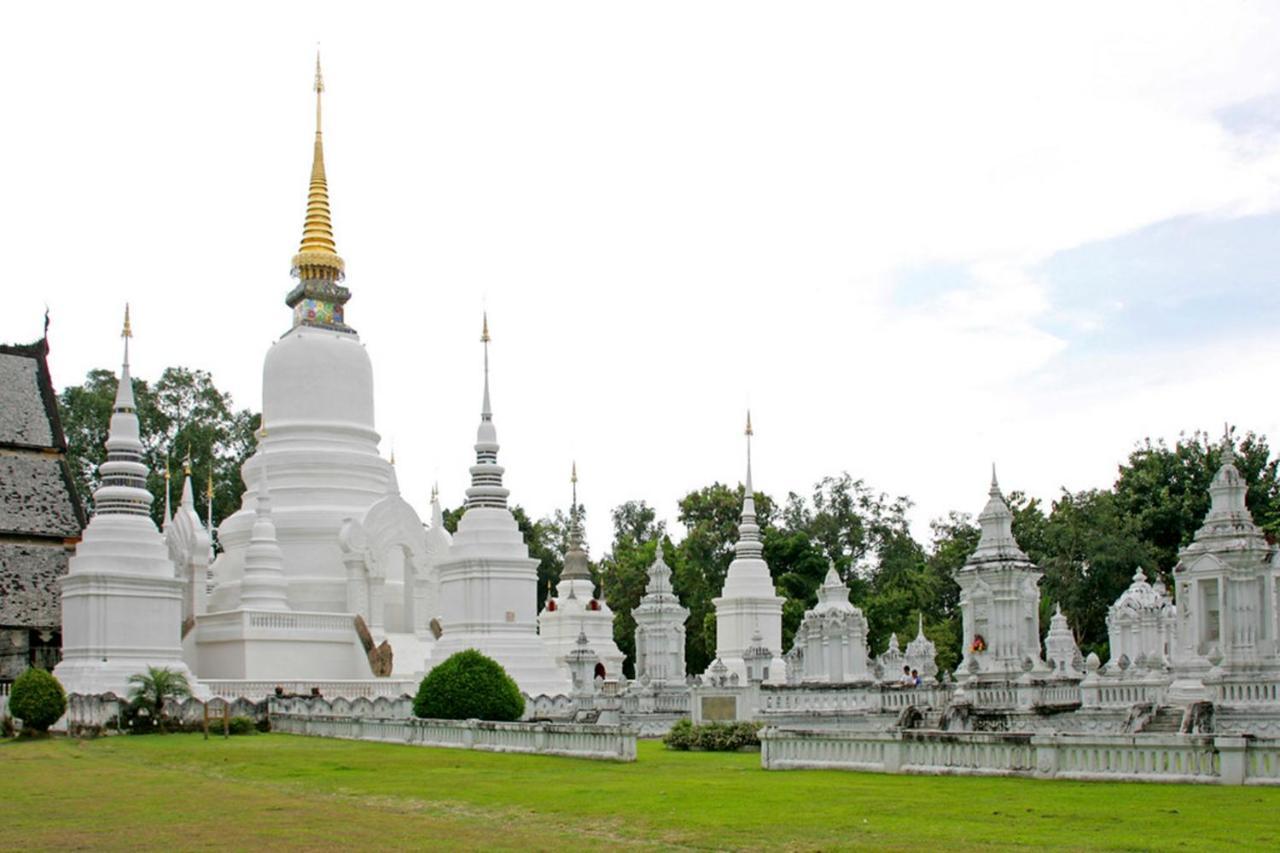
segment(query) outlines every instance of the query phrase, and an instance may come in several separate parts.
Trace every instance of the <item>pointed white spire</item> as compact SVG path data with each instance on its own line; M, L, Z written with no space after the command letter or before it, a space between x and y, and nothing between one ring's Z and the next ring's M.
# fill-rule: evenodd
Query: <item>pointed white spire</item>
M759 558L764 554L757 521L752 476L751 453L751 443L753 431L750 413L748 409L745 433L747 441L747 466L743 505L739 530L739 538L735 545L735 553L738 557L751 558Z
M132 336L129 309L126 305L122 336L124 340L122 368L106 440L107 459L99 468L100 487L94 493L95 515L118 514L149 515L153 497L146 487L147 469L143 461L143 448L129 368L129 341Z
M243 577L241 584L241 606L246 609L275 610L289 610L283 554L279 546L271 511L271 501L266 458L264 454L262 480L257 491L254 519L249 545L245 552ZM265 426L259 431L260 440L266 436L267 432Z
M670 583L672 572L670 568L665 562L661 535L659 535L656 545L654 560L648 570L648 581L646 587L645 597L654 596L660 597L673 595L673 590Z
M574 461L571 474L572 498L570 513L568 545L564 560L564 566L561 576L561 580L591 580L588 558L583 545L583 534L577 500L576 489L578 478Z
M1028 560L1015 541L1012 531L1013 516L1003 496L996 475L996 468L993 462L991 484L989 490L989 499L978 519L981 530L980 539L976 549L969 559L969 563L973 563L994 560Z
M499 446L492 418L489 387L489 352L490 334L485 311L481 340L484 347L484 388L481 417L475 448L477 456L476 464L471 467L472 485L466 492L468 510L479 507L506 509L509 490L503 487L502 478L504 470L497 462Z
M833 560L829 560L829 568L823 583L818 591L818 601L813 612L822 613L836 611L850 613L855 610L849 599L849 589L840 576Z

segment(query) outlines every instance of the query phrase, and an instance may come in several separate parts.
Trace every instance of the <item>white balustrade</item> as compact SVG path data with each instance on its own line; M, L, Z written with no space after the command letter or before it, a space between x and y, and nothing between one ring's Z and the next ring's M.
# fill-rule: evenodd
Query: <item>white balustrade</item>
M571 724L433 720L429 719L334 716L327 714L289 713L277 712L274 706L270 718L273 731L312 736L378 741L440 747L472 749L484 751L556 755L604 760L635 761L637 732L629 727Z
M277 687L287 694L310 695L315 689L326 698L370 698L383 697L394 698L405 695L415 695L419 686L417 681L402 679L379 678L375 679L330 680L253 680L215 679L201 680L201 684L207 687L213 696L224 698L245 698L258 700L275 696Z
M767 769L826 768L928 774L1005 775L1086 780L1185 782L1264 785L1280 785L1280 741L1230 736L1151 734L1125 735L993 733L949 733L925 731L889 732L846 732L769 728L761 731L762 765Z

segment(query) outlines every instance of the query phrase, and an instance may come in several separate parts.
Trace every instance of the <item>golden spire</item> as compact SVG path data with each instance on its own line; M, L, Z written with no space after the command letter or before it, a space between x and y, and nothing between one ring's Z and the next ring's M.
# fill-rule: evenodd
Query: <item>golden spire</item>
M293 257L291 272L301 280L341 281L344 276L344 262L336 252L324 164L321 122L321 96L324 90L319 53L317 52L314 88L316 95L316 130L312 168L303 235L298 254Z
M130 308L127 302L124 318L122 333L122 338L128 339L132 337L130 314Z
M214 476L212 458L209 464L209 471L206 485L205 494L207 499L211 500L214 495L214 486L213 482Z
M190 476L192 472L192 462L189 448L184 461L184 475Z

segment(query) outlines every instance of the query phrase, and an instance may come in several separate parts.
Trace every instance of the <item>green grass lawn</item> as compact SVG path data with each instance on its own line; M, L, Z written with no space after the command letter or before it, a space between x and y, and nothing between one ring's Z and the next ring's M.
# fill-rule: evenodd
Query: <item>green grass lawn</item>
M623 764L261 734L204 741L200 735L113 737L84 742L65 739L0 743L0 849L246 848L550 848L657 847L826 849L865 846L911 849L1021 848L1134 849L1280 848L1280 789L1172 785L1045 782L1033 780L897 776L829 771L764 772L757 754L668 753L659 743L641 742L638 762Z

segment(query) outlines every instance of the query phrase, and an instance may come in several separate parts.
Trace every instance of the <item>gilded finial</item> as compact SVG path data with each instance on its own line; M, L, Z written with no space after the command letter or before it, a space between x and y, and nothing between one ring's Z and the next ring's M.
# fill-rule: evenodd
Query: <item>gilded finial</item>
M490 342L491 339L487 321L487 309L483 314L481 342L486 344Z
M324 87L318 50L314 86L316 94L316 136L314 144L313 161L304 226L304 231L299 250L292 260L292 273L301 281L341 282L345 274L345 266L341 257L337 254L333 231L325 170L321 132L322 125L321 106ZM289 302L292 308L297 302Z
M321 58L319 48L317 48L315 74L314 89L318 94L324 92L324 86L321 67Z
M130 308L129 303L126 303L123 326L121 337L127 339L132 337L130 314Z
M189 476L192 472L192 463L190 451L189 449L184 460L184 475Z
M165 463L164 480L169 481L171 477L171 467L169 450L166 447L165 454Z
M214 494L213 475L213 463L211 459L209 464L209 468L205 492L206 498L210 500L212 499Z

